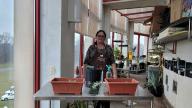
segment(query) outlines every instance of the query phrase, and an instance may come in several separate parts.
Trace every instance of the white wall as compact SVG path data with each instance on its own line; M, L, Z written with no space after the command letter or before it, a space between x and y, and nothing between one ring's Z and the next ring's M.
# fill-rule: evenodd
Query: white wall
M15 38L14 43L14 70L15 68L14 74L15 86L16 92L14 104L14 108L34 108L33 91L33 85L34 61L34 14L34 0L18 0L14 1L14 34Z
M55 76L60 76L60 59L61 35L61 0L55 0L57 1L49 0L41 0L41 13L40 17L41 21L41 59L41 86L42 86L48 82L54 73ZM51 69L54 68L55 68L55 72L51 73Z
M61 73L60 69L61 53L61 0L41 0L41 11L40 15L41 27L40 26L41 32L41 73L40 72L41 80L41 87L43 86L54 77L59 77ZM47 101L41 101L41 108L46 108L49 106L49 102ZM59 102L55 102L54 100L52 107L52 108L56 107L55 108L60 106Z
M191 108L192 104L192 92L191 94L192 88L191 84L192 82L192 78L187 78L189 77L179 75L168 69L164 68L163 70L164 75L163 76L164 82L163 80L164 86L164 90L165 96L174 108ZM192 62L192 51L191 49L192 45L192 41L186 40L184 41L179 41L177 44L177 49L176 54L173 54L169 52L164 53L164 55L163 55L165 59L170 60L174 57L174 58L179 57L179 58L188 62ZM176 94L172 91L173 81L173 80L177 81L177 94ZM165 76L168 75L168 83L166 86L165 81ZM168 48L172 48L172 44L169 44L165 46ZM168 91L167 89L168 86Z

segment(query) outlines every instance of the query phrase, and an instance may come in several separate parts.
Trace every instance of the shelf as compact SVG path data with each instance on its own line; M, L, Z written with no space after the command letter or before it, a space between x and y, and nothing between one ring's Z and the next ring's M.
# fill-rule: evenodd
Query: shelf
M163 44L176 41L181 40L187 39L188 37L188 31L179 31L181 32L176 32L168 36L162 37L163 38L159 37L158 38L160 39L157 39L157 44Z
M172 23L166 27L162 29L158 32L158 34L162 32L169 27L188 27L189 23L189 19L192 19L192 17L184 17Z

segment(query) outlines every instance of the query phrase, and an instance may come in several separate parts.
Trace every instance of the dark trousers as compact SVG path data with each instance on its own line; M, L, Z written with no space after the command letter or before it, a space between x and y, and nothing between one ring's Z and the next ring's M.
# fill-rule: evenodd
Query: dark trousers
M96 108L110 108L110 101L98 101L97 106L96 104Z

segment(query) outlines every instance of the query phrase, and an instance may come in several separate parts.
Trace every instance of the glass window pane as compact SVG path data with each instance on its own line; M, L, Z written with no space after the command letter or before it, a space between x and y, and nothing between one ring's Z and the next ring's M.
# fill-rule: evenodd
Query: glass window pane
M117 33L114 33L114 40L121 40L121 35ZM120 50L119 44L120 45L122 44L119 42L114 42L114 48L118 48Z
M140 36L140 56L143 55L144 55L144 41L145 37L144 36Z
M0 0L0 100L1 98L0 104L0 108L13 108L14 106L14 96L15 94L13 76L13 47L14 43L13 22L14 14L13 14L14 4L13 0Z
M137 51L138 41L138 35L134 35L133 40L133 54L136 58L137 55Z
M74 45L75 43L74 47L75 45L74 51L75 49L74 54L75 52L74 57L75 55L74 61L75 59L74 64L75 69L78 65L79 67L80 59L80 34L76 33L75 34L75 40Z
M123 46L125 47L122 47L122 55L125 57L127 57L127 47ZM124 35L123 37L123 41L122 45L128 45L127 40L127 36Z
M107 41L108 45L110 45L111 47L112 43L112 32L110 32L110 36Z
M84 58L85 58L87 50L88 50L89 46L93 44L93 38L86 36L84 36Z

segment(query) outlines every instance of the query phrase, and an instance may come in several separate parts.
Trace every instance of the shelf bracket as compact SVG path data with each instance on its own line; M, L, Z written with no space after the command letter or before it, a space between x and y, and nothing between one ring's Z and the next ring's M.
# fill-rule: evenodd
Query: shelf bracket
M173 42L173 46L172 53L175 54L176 54L177 45L177 41L175 41Z
M163 44L164 49L168 51L169 53L176 54L177 45L177 41L174 41L172 44L172 48L168 48L164 45L166 44Z
M191 38L192 28L191 18L189 18L189 22L188 26L189 24L188 33L188 39L191 40L192 40Z

